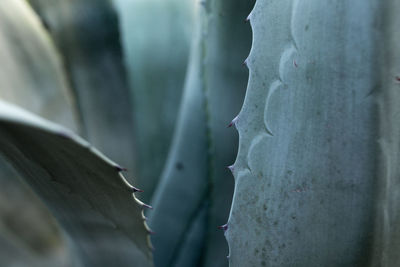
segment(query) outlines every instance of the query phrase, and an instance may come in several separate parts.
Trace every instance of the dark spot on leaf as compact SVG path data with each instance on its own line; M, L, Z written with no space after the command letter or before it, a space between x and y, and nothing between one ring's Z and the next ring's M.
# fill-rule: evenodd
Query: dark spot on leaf
M182 163L181 162L177 162L176 165L175 164L177 170L183 170L184 167Z

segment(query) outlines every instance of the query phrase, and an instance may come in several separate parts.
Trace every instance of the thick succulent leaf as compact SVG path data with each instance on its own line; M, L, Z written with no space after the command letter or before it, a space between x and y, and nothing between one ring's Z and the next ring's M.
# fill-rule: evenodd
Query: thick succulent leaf
M152 266L147 227L144 222L143 211L143 203L136 199L134 194L135 188L128 184L120 172L121 167L109 160L85 141L64 128L33 115L4 102L0 102L0 150L21 174L47 205L73 242L72 250L85 266Z
M396 76L400 68L398 51L400 45L399 20L400 3L394 0L354 1L302 0L258 0L249 17L253 30L253 45L247 63L251 71L245 101L236 123L239 133L239 151L234 165L235 192L226 234L230 249L230 266L399 266L399 172L398 162L399 146L399 85Z
M43 246L42 240L37 242L39 238L31 238L27 244L26 239L21 239L21 232L15 233L10 231L9 225L4 225L4 221L0 221L0 262L1 266L24 267L28 266L33 267L46 267L61 266L59 267L76 266L71 263L76 261L66 250L55 243L53 243L54 247L50 248L46 248L46 251L37 252L38 247L42 250ZM38 210L29 211L25 208L30 208L33 206L29 204L24 207L28 214L27 216L33 215L29 217L34 221L25 221L25 232L38 229L31 229L32 225L35 227L39 226L35 222L37 215L32 213ZM34 232L29 233L32 237L38 234ZM31 242L39 246L31 247ZM22 233L22 237L26 237L27 233ZM45 224L41 226L44 228L49 224ZM40 229L41 233L43 233L43 229ZM22 210L18 210L20 214ZM8 205L12 206L13 204Z
M208 0L205 10L206 14L206 20L203 25L203 44L206 50L203 55L203 78L205 82L205 89L207 100L208 123L209 133L209 151L210 155L209 170L209 218L207 230L207 240L203 266L227 266L228 247L222 231L216 227L226 224L229 214L234 186L234 180L231 173L227 166L233 164L237 150L237 133L233 129L227 128L227 124L238 114L244 97L249 73L242 63L249 53L251 45L251 27L243 22L254 5L254 0L241 1L237 0Z
M29 249L25 248L23 242L22 244L18 242L18 238L7 232L7 228L0 224L0 257L2 266L12 266L19 267L30 266L35 267L44 266L42 267L50 266L43 263L43 261L38 262L37 258L33 255ZM61 263L60 264L61 266L65 266Z
M131 85L132 107L135 124L135 134L137 157L137 173L139 177L146 177L138 184L144 191L144 200L150 199L159 179L167 157L181 99L189 53L190 40L192 35L192 21L193 5L198 3L193 0L115 0L116 7L120 16L120 26L125 58Z
M72 261L66 249L66 241L53 217L43 203L31 189L27 184L23 182L16 171L8 164L4 158L0 154L0 181L1 185L0 190L0 265L5 266L13 266L17 265L28 266L35 264L38 266L70 266Z
M66 77L63 70L61 61L57 52L48 35L36 15L28 4L23 0L5 0L0 2L0 93L0 98L19 105L36 114L64 125L73 130L77 130L75 105L72 100Z
M199 17L196 40L193 45L184 98L177 130L170 157L153 202L155 209L150 215L151 225L158 234L153 239L155 248L169 246L160 252L155 252L156 266L185 266L177 264L189 262L188 257L200 257L195 266L223 266L228 264L227 258L228 248L222 231L217 228L227 221L233 190L233 180L230 172L226 167L234 162L235 152L236 133L226 127L228 123L239 111L241 102L244 96L247 79L247 72L242 63L250 48L251 36L250 27L244 23L244 19L252 7L251 2L229 1L207 1L198 6ZM189 229L193 228L206 229L205 237L197 248L201 256L188 254L182 240L191 235ZM206 213L202 222L204 226L199 226L200 210L205 205ZM164 224L168 220L168 227Z
M129 93L125 72L122 61L121 47L119 42L118 19L110 1L74 0L30 0L30 2L42 19L43 23L48 29L51 36L54 40L62 55L69 79L76 96L84 126L85 135L92 144L100 149L108 156L116 160L125 167L134 173L134 160L133 125Z
M202 261L203 249L198 249L203 247L206 239L207 229L207 213L208 207L205 202L197 213L195 218L193 218L189 228L185 234L184 238L179 245L180 249L176 250L177 255L173 255L174 259L172 266L177 267L198 266Z
M205 96L202 87L202 82L198 67L201 61L199 42L196 42L195 47L192 52L184 93L176 130L167 163L152 201L154 209L149 215L149 223L151 227L157 234L151 238L155 248L154 257L155 265L160 267L165 266L173 266L178 259L182 245L193 223L201 224L206 222L196 222L196 218L201 218L198 214L204 203L207 190L207 182L208 162L206 113L204 107ZM192 249L202 249L197 247Z
M400 131L400 107L399 103L400 99L400 93L399 89L400 85L400 54L397 52L400 51L400 17L398 16L400 9L400 2L395 0L389 0L379 4L380 11L376 15L376 20L383 19L380 23L380 41L375 44L379 47L378 56L378 63L381 67L378 71L380 78L376 90L371 93L381 93L377 100L379 109L379 147L377 153L379 153L379 172L375 176L377 180L377 192L374 205L376 210L374 217L373 249L371 255L370 266L383 266L387 267L400 265L400 256L399 252L400 248L400 210L399 206L400 200L400 183L399 179L400 167L399 163Z
M22 0L5 0L0 2L0 62L0 98L22 106L30 111L75 130L79 128L76 122L76 111L64 73L60 59L55 48L37 16L26 2ZM0 252L0 266L14 266L19 265L28 266L67 266L70 261L66 260L65 245L61 237L54 220L47 209L31 190L24 184L15 170L0 157Z

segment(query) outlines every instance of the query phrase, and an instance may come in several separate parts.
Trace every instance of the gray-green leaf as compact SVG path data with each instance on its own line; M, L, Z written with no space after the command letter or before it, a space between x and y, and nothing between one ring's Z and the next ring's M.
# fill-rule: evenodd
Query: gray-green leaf
M240 137L239 152L234 167L235 179L235 192L226 234L230 249L230 266L297 266L301 267L338 266L399 266L400 223L399 200L399 134L400 94L397 74L400 70L399 50L400 46L399 20L400 2L396 0L347 1L308 0L258 0L250 16L254 36L252 49L248 61L250 76L245 102L236 122Z
M137 190L127 183L121 172L121 168L115 163L105 157L88 143L64 128L4 102L0 102L0 150L44 201L68 235L72 241L71 250L85 266L152 266L151 254L147 227L144 222L143 209L144 204L137 200L133 193Z

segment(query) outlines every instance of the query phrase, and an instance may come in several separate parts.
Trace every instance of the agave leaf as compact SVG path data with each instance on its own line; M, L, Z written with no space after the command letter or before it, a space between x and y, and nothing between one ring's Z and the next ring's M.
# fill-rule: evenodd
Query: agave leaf
M400 143L398 121L400 94L397 73L400 69L399 52L400 45L399 20L400 3L395 0L382 1L274 0L258 0L249 17L253 30L253 45L248 61L250 76L245 101L236 123L239 133L239 151L234 165L235 192L226 234L230 250L230 266L396 266L400 265L399 250L399 173L398 160Z
M0 98L22 106L30 111L57 122L75 130L79 129L76 117L76 109L63 70L60 59L55 48L37 16L26 2L21 0L6 0L0 2L0 62ZM1 265L12 266L16 264L47 266L64 266L69 264L70 260L66 260L65 245L52 216L43 204L22 181L13 168L0 157L0 216L1 256Z
M66 241L55 220L43 203L18 174L7 162L1 154L0 157L0 219L0 264L6 266L13 266L20 261L22 265L25 261L25 266L36 264L40 266L71 266L72 259L69 254L66 248ZM20 254L20 256L14 256Z
M228 248L222 232L218 227L226 222L233 193L233 181L230 171L225 168L234 161L236 132L226 127L228 123L238 112L244 95L247 79L247 70L241 65L250 48L251 34L249 26L243 23L246 14L252 6L250 1L203 1L198 7L198 16L196 38L193 44L187 80L175 138L162 179L153 199L154 211L150 215L150 222L156 233L165 230L153 237L155 247L168 248L155 252L155 262L160 266L185 266L177 264L188 262L189 255L183 242L191 233L192 228L205 229L205 235L202 239L198 238L197 251L201 251L199 256L193 253L193 257L200 257L195 266L225 266L229 263L226 259ZM201 217L201 208L205 206L206 215ZM199 235L204 232L198 231Z
M44 117L64 125L73 130L78 130L78 126L76 122L76 110L62 65L61 61L57 52L47 33L42 26L39 19L27 3L23 0L5 0L0 2L0 80L0 98L16 104Z
M138 200L132 192L137 191L125 179L120 172L121 168L115 163L109 160L85 141L66 129L9 104L1 101L0 106L0 150L44 201L73 242L72 250L85 266L127 266L152 266L148 230L144 222L143 209L144 204Z
M144 199L150 199L160 177L169 149L181 99L189 53L189 49L192 30L193 5L198 1L188 0L114 0L120 19L120 25L123 48L131 86L132 108L135 124L135 135L137 155L137 172L139 177L147 177L138 184L144 191Z
M203 55L203 75L205 82L205 90L207 99L209 138L209 151L210 155L209 168L209 214L207 232L207 241L204 254L203 266L227 266L228 247L222 231L217 227L225 224L229 215L234 186L234 181L231 171L226 167L233 163L237 152L237 132L226 126L238 113L243 102L249 73L243 63L249 52L251 45L251 28L244 21L254 4L254 0L241 1L237 0L208 0L204 9L207 15L204 27L203 40L206 51Z
M76 96L80 114L83 120L85 136L92 144L102 150L108 156L113 158L133 173L135 160L133 138L133 125L128 85L122 60L117 16L110 1L74 0L30 0L32 7L37 11L48 31L62 55L66 71Z
M30 266L34 267L45 266L51 266L49 265L43 264L43 262L38 262L36 257L31 253L30 249L26 248L24 243L20 244L18 238L9 233L7 227L4 227L0 222L0 248L1 246L0 254L1 264L4 266L13 266L17 267ZM61 262L60 264L62 267L63 265Z
M198 249L204 246L207 234L207 212L208 208L207 203L203 203L203 205L196 214L190 223L190 227L186 231L180 245L179 243L179 249L175 250L176 255L173 255L174 260L172 266L176 267L197 266L201 265L203 253L203 249Z
M200 61L200 49L193 49L191 56L182 102L174 138L165 168L152 200L154 210L149 213L149 224L157 234L152 237L152 241L156 249L154 256L155 266L172 266L179 257L181 246L184 242L185 238L196 219L202 217L198 215L200 209L204 204L207 186L208 156L207 146L206 117L204 106L204 94L198 68ZM192 249L201 249L197 247Z

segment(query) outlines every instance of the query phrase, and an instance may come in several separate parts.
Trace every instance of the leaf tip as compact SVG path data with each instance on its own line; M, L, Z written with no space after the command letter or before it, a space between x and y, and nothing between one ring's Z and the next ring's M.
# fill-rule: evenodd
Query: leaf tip
M248 59L246 58L242 64L244 66L248 67Z
M121 167L120 165L116 165L114 166L117 171L120 172L124 171L128 171L127 168Z
M137 192L144 192L144 191L140 189L133 186L131 186L130 189L130 191L134 193Z
M228 169L232 172L234 171L234 165L231 165L226 167Z
M234 124L235 126L238 119L238 116L237 116L228 124L227 128L229 128L233 126Z

